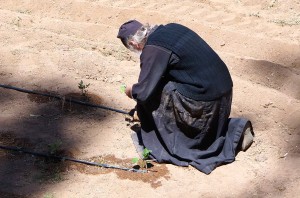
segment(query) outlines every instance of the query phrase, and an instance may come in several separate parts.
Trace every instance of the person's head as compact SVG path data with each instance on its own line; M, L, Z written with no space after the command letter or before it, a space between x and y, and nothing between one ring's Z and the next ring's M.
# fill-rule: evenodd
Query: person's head
M149 35L151 28L149 24L144 25L136 20L130 20L121 25L120 29L119 27L119 32L116 38L120 38L125 47L134 52L141 53L142 49L143 49Z

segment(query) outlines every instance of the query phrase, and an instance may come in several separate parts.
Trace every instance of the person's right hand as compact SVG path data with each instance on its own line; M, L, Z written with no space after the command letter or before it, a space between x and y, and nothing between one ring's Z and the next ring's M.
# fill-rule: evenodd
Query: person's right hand
M132 86L126 86L125 93L129 98L132 98Z

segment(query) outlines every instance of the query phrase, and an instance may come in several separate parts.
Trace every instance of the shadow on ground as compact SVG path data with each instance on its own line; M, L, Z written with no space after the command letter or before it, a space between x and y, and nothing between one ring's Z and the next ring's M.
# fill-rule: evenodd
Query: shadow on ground
M19 92L17 91L0 88L0 100L1 104L0 109L1 113L0 118L0 146L11 146L39 153L49 154L61 156L76 157L76 153L80 152L81 140L75 137L70 137L67 132L69 121L85 123L92 120L101 122L113 115L106 110L97 109L76 104L66 103L64 101L46 97ZM1 197L32 197L41 191L45 192L45 184L62 181L68 172L68 168L71 162L57 160L50 158L36 156L28 154L0 149L0 191ZM101 99L95 95L91 95L88 101L101 103ZM73 96L78 94L70 94Z

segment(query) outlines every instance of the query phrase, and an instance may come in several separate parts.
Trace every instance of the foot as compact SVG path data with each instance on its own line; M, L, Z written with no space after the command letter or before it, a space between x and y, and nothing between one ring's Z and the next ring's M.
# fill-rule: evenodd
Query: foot
M254 139L254 134L251 127L248 127L242 135L241 140L240 150L245 152L251 145L253 143Z

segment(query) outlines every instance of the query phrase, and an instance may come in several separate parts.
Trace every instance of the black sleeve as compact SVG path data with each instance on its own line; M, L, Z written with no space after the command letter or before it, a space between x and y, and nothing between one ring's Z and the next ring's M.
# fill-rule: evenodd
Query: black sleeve
M172 51L158 46L151 45L147 45L143 50L140 58L141 70L139 76L138 83L134 84L132 88L132 97L138 102L145 102L152 94L159 83L162 77L166 71L170 61L173 62L175 61L170 59L175 56L172 56Z

